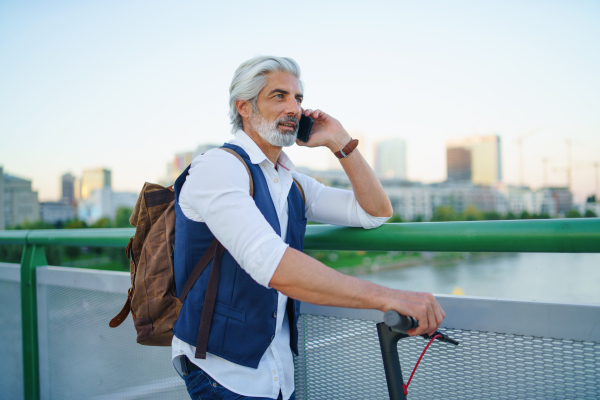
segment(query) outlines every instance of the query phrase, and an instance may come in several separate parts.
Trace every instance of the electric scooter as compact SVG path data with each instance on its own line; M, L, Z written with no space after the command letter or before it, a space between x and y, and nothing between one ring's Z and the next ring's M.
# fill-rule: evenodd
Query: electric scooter
M407 389L419 363L431 343L436 340L458 345L458 342L437 331L430 335L420 335L425 338L430 340L416 364L410 377L405 385L402 375L397 346L398 341L409 336L406 332L411 329L418 327L418 322L415 318L402 315L395 311L391 310L384 313L384 322L378 323L377 328L379 339L390 400L407 400Z

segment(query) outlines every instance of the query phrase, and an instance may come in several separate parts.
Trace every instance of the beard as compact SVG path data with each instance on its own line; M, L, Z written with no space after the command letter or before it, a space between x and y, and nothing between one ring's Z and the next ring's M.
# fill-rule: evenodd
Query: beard
M296 141L299 125L297 118L293 116L279 118L274 121L267 120L258 110L253 107L252 113L249 119L249 124L263 139L273 146L282 147L288 147L293 145ZM297 125L293 132L283 132L279 131L279 124L285 122L293 122Z

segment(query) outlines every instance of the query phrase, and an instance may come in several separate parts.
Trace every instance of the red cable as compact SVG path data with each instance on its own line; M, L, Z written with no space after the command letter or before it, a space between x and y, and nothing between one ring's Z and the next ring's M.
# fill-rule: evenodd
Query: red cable
M423 351L416 364L409 379L407 383L402 385L403 390L405 397L407 394L407 389L413 377L420 362L428 348L434 340L438 338L442 338L442 335L437 334L429 342Z

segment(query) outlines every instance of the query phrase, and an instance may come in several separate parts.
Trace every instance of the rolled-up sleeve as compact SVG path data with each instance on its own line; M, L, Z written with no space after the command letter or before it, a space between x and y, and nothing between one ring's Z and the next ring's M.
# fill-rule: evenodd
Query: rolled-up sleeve
M306 216L308 220L315 222L354 227L361 227L366 229L370 229L378 227L387 221L391 217L375 217L370 215L361 208L352 191L329 187L324 185L313 178L294 172L294 178L300 182L305 192L306 200Z
M265 219L249 193L249 176L243 164L232 155L218 149L213 149L194 160L188 176L182 188L179 200L183 213L194 220L205 222L210 230L246 272L260 285L267 287L288 246Z

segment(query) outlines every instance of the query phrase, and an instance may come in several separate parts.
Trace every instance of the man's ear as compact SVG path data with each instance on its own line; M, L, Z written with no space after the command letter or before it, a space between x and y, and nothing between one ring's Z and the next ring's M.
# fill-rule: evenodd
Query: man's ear
M252 105L250 101L248 100L236 100L236 106L238 113L243 117L241 118L247 119L250 117L252 110Z

